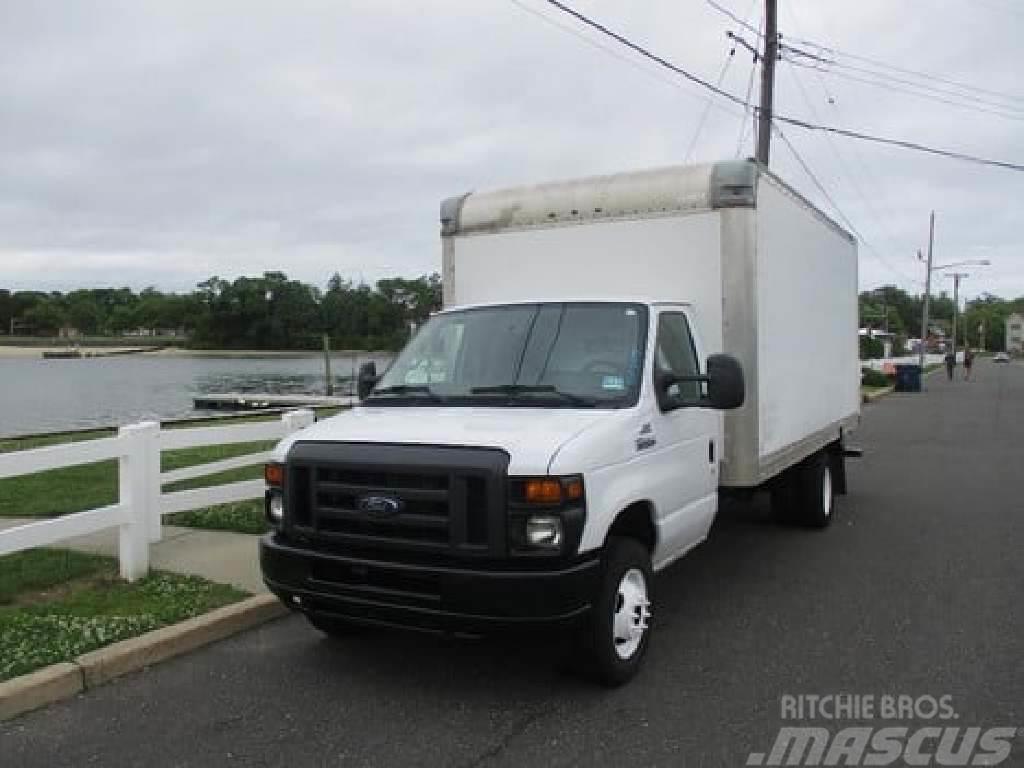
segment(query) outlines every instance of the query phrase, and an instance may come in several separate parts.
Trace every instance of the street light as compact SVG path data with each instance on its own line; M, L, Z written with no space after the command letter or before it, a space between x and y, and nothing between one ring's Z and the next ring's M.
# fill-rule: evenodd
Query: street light
M939 270L962 266L990 266L991 262L985 258L981 260L967 260L941 265L931 267L931 271L937 271Z

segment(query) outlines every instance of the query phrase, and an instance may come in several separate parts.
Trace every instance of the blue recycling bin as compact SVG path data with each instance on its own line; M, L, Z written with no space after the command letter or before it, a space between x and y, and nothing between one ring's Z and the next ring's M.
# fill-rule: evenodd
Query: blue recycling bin
M895 390L898 392L920 392L922 388L922 370L920 365L914 364L898 364L896 367L896 373Z

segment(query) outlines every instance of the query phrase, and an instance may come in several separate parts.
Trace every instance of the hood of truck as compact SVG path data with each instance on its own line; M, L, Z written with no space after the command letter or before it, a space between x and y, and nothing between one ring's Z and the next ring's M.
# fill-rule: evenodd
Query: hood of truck
M399 406L385 407L360 406L315 424L282 440L272 452L272 461L284 461L291 446L297 441L331 442L359 442L497 448L505 450L510 456L509 473L514 475L545 474L560 448L599 421L611 417L616 411L589 409L540 408L414 407Z

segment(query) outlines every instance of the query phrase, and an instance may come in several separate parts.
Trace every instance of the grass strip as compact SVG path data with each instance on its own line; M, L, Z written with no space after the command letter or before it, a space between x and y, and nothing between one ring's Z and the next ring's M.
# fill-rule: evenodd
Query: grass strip
M257 499L218 505L200 509L184 511L167 516L163 519L168 525L251 534L263 534L269 530L265 517L263 499Z
M130 585L117 577L117 562L112 558L54 549L37 549L0 557L0 680L12 678L54 663L69 661L88 651L202 614L245 597L246 593L229 586L213 583L198 577L155 571Z

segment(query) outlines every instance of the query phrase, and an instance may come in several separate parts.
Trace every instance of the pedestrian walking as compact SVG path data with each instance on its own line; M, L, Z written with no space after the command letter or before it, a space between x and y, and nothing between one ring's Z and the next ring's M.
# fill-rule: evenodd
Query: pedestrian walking
M965 348L963 364L965 371L965 380L970 380L974 355L973 354L969 347Z
M944 359L948 380L952 382L954 373L955 361L955 356L951 351L946 354Z

